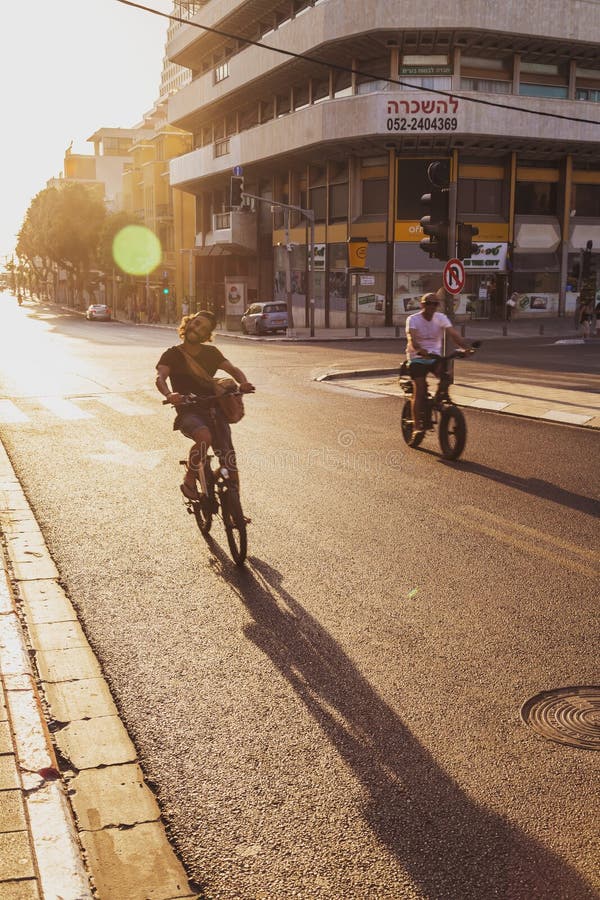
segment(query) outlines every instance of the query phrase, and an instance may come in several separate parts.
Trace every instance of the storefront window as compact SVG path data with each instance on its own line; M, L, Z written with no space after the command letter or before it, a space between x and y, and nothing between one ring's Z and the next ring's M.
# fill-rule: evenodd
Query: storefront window
M516 214L527 215L555 215L557 208L557 183L537 182L518 182L516 186L515 207Z
M458 213L475 214L504 215L504 199L505 195L504 184L503 180L471 179L458 179Z
M393 310L394 315L401 314L408 314L419 311L420 307L419 302L421 296L425 293L436 291L440 286L440 273L412 273L396 272L394 276L394 287Z

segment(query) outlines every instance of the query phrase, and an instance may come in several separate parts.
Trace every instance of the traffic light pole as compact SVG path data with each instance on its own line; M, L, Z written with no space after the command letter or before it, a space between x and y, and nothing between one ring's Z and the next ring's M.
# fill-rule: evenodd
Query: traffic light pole
M448 208L449 216L448 245L448 251L450 258L454 258L456 254L457 244L457 179L452 179L449 184L449 204ZM445 311L447 316L454 324L454 303L453 296L449 292L445 291Z

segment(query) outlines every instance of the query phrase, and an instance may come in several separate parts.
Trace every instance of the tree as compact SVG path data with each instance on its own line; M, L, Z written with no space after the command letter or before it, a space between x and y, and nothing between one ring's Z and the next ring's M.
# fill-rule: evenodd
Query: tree
M90 270L95 262L102 230L107 214L104 204L94 191L81 183L66 183L59 188L47 188L36 195L30 205L19 233L16 250L20 259L24 261L32 279L37 283L45 280L52 265L66 270L77 294L89 287Z

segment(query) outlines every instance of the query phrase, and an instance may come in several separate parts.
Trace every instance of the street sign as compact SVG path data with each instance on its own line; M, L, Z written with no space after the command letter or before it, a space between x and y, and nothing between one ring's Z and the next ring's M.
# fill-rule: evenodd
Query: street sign
M237 165L233 167L233 175L237 177L241 177L243 175L243 171L242 166Z
M465 270L462 261L455 258L446 262L443 272L443 281L444 289L449 293L453 295L457 295L461 293L465 284Z

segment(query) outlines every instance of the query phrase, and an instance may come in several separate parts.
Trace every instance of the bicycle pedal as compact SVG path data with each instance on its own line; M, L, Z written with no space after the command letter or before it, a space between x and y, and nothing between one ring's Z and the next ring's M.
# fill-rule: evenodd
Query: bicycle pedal
M188 461L184 459L185 460L180 460L179 463L180 465L187 466L188 462Z

